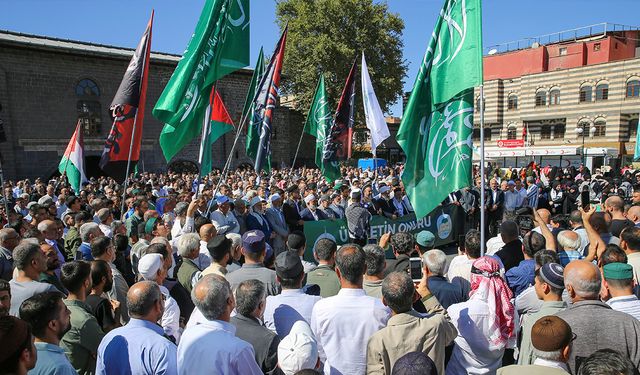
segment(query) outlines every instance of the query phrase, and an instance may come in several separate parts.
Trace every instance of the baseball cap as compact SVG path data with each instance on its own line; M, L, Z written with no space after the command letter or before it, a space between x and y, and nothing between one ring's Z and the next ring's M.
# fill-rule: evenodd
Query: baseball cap
M301 370L308 369L315 369L319 358L317 342L308 324L304 320L299 320L294 323L287 336L283 338L278 346L278 362L281 370L287 375L292 375Z
M566 346L572 341L573 335L571 328L563 319L553 315L549 315L541 318L536 321L531 330L531 340L533 347L541 351L550 352L558 351Z
M434 246L435 241L435 237L434 234L429 231L425 230L424 230L420 232L419 232L416 237L416 241L420 246L425 247L430 247Z
M284 251L276 256L275 264L276 272L277 276L283 279L297 279L304 271L302 263L297 253L293 251Z
M253 253L258 253L262 252L265 248L265 241L263 232L259 230L251 230L244 233L242 237L242 245L244 250Z

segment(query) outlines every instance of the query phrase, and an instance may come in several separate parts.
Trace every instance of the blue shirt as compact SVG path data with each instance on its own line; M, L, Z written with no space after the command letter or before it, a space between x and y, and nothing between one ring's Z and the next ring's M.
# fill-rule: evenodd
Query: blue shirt
M132 318L127 325L110 331L102 340L98 349L96 374L162 374L173 375L177 374L177 346L163 336L163 329L158 325L145 320Z
M30 375L47 375L51 374L62 375L77 375L76 371L71 364L65 354L63 349L57 345L41 342L35 342L34 344L37 351L37 359L36 366L27 373Z
M453 304L454 304L466 301L468 298L465 294L462 287L459 283L451 283L447 281L447 279L441 276L430 276L427 281L429 291L435 296L440 304L446 309Z
M293 325L296 321L303 320L310 325L312 311L316 302L323 298L319 296L307 295L300 289L285 289L278 295L266 297L266 305L264 313L264 322L266 327L272 331L276 332L281 339L288 335Z
M216 320L206 320L185 330L178 346L178 362L179 374L188 375L206 374L227 375L263 375L262 371L256 362L253 347L248 343L235 336L236 327L227 322Z
M564 250L558 252L558 257L560 264L564 267L565 267L573 260L578 260L583 259L583 257L581 253L577 251L573 250L568 251Z
M526 259L521 261L518 266L512 268L506 272L505 276L507 283L514 294L514 297L517 296L530 286L534 284L535 270L535 259Z
M91 253L91 248L89 243L82 242L80 246L79 246L77 250L81 255L81 260L90 261L94 260L94 259ZM78 254L76 254L76 258L78 258Z

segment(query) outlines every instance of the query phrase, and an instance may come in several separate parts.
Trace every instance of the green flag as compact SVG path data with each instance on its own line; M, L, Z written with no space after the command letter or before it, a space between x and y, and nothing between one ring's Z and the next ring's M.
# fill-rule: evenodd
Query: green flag
M259 128L261 124L254 121L254 105L255 93L256 87L261 80L265 72L263 49L261 48L256 64L245 101L242 114L245 116L250 116L244 121L248 121L245 150L247 155L253 160L255 160L259 143Z
M326 95L324 80L324 76L321 74L318 82L313 101L307 116L304 128L304 131L316 138L315 151L315 163L321 170L326 179L331 182L341 177L340 168L337 162L324 161L322 156L326 139L326 135L330 130L332 121L332 117Z
M167 162L194 138L200 135L210 93L215 81L236 70L248 65L249 61L249 0L206 0L204 7L193 35L185 51L172 76L153 109L153 115L165 124L160 136L160 145Z
M482 49L481 0L446 0L439 16L404 113L396 139L407 156L402 178L406 191L418 217L423 217L428 214L451 192L471 184L473 112L473 87L482 84Z

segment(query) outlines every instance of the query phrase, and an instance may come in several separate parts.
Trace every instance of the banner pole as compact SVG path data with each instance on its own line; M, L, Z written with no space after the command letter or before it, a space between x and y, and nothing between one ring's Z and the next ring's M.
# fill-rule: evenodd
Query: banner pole
M241 119L239 128L236 133L235 139L224 166L221 172L221 176L220 181L216 184L216 188L214 189L213 196L215 199L215 196L219 190L219 187L222 182L226 180L226 177L231 165L231 160L238 141L243 130L249 117L246 113ZM207 206L207 210L205 216L209 215L213 199Z
M485 252L485 238L486 220L485 216L486 212L485 201L485 191L486 189L485 172L484 130L484 87L482 83L480 86L480 172L481 176L480 209L480 218L481 256L484 256Z
M301 144L304 134L304 128L303 128L300 135L299 140L295 154L293 160L289 174L288 178L286 179L290 180L292 174L294 169L297 158Z
M128 184L132 152L135 139L136 132L137 118L137 114L134 118L134 121L132 129L132 133L129 150L126 169L125 174L123 193L121 205L121 215L125 215L124 209L126 197L126 192Z

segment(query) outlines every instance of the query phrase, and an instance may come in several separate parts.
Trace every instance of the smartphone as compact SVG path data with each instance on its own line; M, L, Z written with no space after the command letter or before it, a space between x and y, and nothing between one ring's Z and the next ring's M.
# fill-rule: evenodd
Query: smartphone
M581 204L583 209L587 211L590 209L590 193L588 187L585 187L581 193Z
M413 281L416 282L420 282L422 278L422 265L421 258L419 257L411 257L410 260L410 275Z

